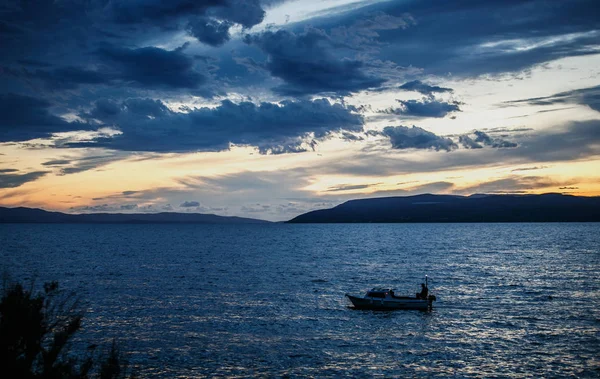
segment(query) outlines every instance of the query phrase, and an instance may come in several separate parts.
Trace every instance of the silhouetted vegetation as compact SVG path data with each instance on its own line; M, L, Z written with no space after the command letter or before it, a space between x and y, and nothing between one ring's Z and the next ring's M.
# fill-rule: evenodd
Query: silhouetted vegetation
M83 315L78 306L76 295L61 292L57 282L46 283L42 291L35 293L33 286L26 288L21 283L9 284L5 282L2 291L2 297L0 303L0 366L4 373L11 373L11 377L18 378L82 378L99 377L103 379L123 378L128 376L127 363L120 353L115 342L105 356L98 358L96 351L97 345L89 345L85 352L70 351L72 338L80 328Z
M287 222L292 223L421 223L488 222L600 222L600 197L582 197L550 193L538 195L477 195L465 196L428 194L400 197L389 197L353 200L348 201L333 208L308 212Z

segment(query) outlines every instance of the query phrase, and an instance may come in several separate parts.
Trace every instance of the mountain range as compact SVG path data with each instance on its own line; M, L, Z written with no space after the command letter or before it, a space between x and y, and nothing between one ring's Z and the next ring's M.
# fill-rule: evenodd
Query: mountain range
M426 194L402 197L387 197L351 200L329 209L311 211L291 219L286 223L412 223L449 222L600 222L600 197L584 197L550 193L538 195L488 195L482 194L467 196ZM269 221L251 218L220 216L211 214L166 212L162 213L107 213L69 214L22 207L12 208L0 207L0 223L201 223L206 224L269 223Z
M600 197L585 197L551 193L538 195L477 195L465 196L424 194L414 196L373 198L348 201L333 208L309 212L293 218L289 223L416 223L439 222L600 222Z
M8 208L0 207L0 223L192 223L215 224L254 223L269 223L267 221L249 218L220 216L212 214L188 213L176 213L172 212L135 214L117 213L68 214L57 212L51 212L39 209L26 208L22 207L14 208Z

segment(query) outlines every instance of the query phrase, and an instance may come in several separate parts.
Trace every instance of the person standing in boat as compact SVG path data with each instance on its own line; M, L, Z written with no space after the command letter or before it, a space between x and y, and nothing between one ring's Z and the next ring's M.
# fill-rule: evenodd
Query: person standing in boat
M417 294L417 298L426 299L427 299L428 294L428 290L427 286L423 283L422 282L421 287L422 287L421 292Z

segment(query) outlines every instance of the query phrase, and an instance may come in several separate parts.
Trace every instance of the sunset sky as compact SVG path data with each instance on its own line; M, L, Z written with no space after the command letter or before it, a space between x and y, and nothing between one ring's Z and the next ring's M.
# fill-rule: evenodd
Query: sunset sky
M350 199L427 193L468 195L476 193L567 193L588 196L600 196L600 6L597 0L542 1L282 0L65 0L7 1L0 3L0 206L26 206L73 213L106 212L194 212L241 216L280 221L311 210L331 207Z

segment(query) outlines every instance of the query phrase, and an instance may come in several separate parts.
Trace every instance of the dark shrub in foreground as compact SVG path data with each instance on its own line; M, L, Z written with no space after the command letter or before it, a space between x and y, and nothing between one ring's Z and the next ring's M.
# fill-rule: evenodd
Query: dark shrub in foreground
M120 355L114 342L107 356L97 364L94 354L96 345L90 345L86 352L70 351L70 340L80 328L83 315L78 309L76 297L72 294L65 294L60 291L57 282L45 283L43 292L35 293L32 288L27 289L20 283L4 286L0 303L0 366L3 373L11 373L11 377L18 378L86 378L90 377L113 378L126 377L127 366Z

